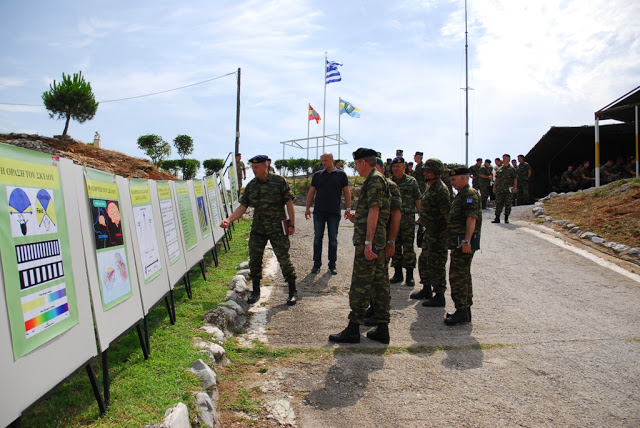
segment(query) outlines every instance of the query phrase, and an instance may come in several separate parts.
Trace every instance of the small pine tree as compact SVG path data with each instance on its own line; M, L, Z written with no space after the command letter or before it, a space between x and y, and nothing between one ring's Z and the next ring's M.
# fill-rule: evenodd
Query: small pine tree
M62 74L62 81L59 83L54 80L53 84L50 84L50 90L43 93L42 98L45 106L49 113L50 119L57 115L59 119L66 118L64 130L62 135L66 137L71 117L80 123L93 119L99 104L95 99L90 83L86 82L81 71L73 76L73 78L69 75Z

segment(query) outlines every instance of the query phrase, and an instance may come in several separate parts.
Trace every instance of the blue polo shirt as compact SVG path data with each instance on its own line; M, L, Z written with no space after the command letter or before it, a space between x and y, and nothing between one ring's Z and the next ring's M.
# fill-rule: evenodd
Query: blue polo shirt
M330 173L324 169L315 173L312 178L311 184L316 190L314 208L314 212L330 214L336 214L340 215L341 211L341 194L344 187L349 185L348 178L345 172L340 169L336 168Z

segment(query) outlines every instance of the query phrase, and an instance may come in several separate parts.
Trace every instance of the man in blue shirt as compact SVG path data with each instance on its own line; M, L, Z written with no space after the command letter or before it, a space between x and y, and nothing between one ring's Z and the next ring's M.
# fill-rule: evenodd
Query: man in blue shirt
M305 216L307 220L311 218L310 207L315 198L313 217L314 224L313 267L311 273L317 273L321 267L322 243L326 224L329 238L328 263L329 270L333 276L337 274L336 264L337 258L337 240L338 228L341 215L341 194L344 193L346 210L345 219L350 214L351 200L348 178L344 171L335 167L332 153L324 153L321 157L321 162L324 169L316 172L313 176L307 198Z

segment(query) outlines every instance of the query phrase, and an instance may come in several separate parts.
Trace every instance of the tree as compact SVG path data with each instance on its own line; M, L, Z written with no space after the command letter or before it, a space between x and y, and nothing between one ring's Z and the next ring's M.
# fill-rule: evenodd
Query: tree
M188 155L192 153L194 149L194 141L190 136L186 135L178 135L173 141L179 156L183 159Z
M200 162L196 159L181 159L180 162L181 163L182 175L183 180L189 180L195 177L200 167Z
M281 175L286 176L288 172L288 167L289 163L288 160L284 159L279 159L275 161L275 167L279 170Z
M208 176L213 174L221 170L224 165L224 161L221 159L215 158L211 158L213 159L208 159L203 162L203 165L205 169L205 174Z
M66 118L64 130L62 135L66 137L70 120L72 118L80 123L93 119L99 104L95 99L90 83L86 82L81 71L73 75L73 79L68 75L62 74L62 81L58 83L54 80L53 84L50 84L50 90L43 93L42 98L45 106L49 113L50 119L57 115L57 119Z
M158 165L171 154L171 147L169 143L163 140L160 136L153 134L148 134L139 137L137 141L138 147L145 152L145 154L151 158L152 162L155 166L160 166Z

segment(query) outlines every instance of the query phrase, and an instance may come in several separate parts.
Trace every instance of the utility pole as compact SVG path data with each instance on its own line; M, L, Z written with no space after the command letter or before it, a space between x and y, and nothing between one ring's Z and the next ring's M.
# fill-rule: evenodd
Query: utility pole
M239 152L239 142L240 132L239 128L240 118L240 99L241 77L241 68L238 68L237 75L237 100L236 123L236 128L235 151L236 156Z

